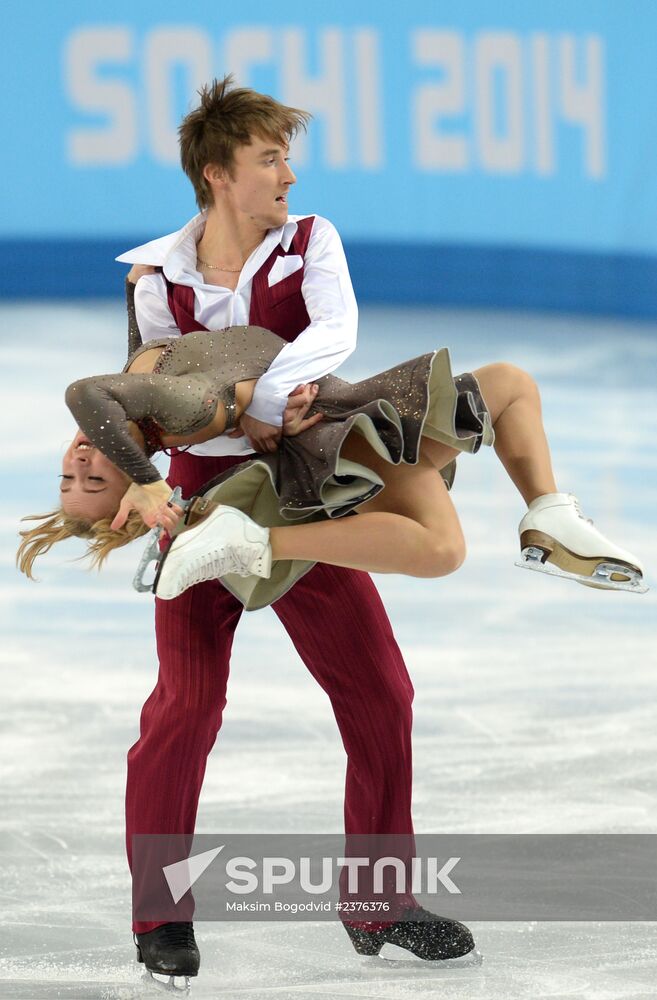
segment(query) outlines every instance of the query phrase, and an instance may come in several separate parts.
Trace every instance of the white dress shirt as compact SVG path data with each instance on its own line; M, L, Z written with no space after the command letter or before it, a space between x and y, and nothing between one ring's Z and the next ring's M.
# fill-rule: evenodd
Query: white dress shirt
M305 256L302 292L311 324L285 346L256 384L252 401L247 412L259 420L280 426L288 395L298 384L314 381L334 371L355 349L357 334L357 306L342 245L335 227L326 219L316 215ZM192 286L195 299L194 317L210 331L249 323L252 280L279 243L287 252L297 229L297 220L307 216L291 216L282 227L270 230L245 263L235 290L204 283L202 274L196 270L197 258L196 246L204 231L206 213L200 213L179 231L136 248L116 258L120 262L161 266L166 277L173 283ZM159 337L180 335L168 306L166 285L161 273L140 277L135 290L135 309L143 343ZM252 453L246 437L233 438L223 435L189 449L198 455L238 455ZM301 266L301 259L293 255L276 258L268 276L270 287Z

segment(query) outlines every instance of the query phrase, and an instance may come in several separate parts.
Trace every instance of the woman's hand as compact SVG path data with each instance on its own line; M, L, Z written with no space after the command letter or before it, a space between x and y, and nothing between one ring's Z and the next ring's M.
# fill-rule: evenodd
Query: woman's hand
M298 386L289 394L287 404L283 416L283 436L294 436L306 430L322 420L323 414L319 413L306 419L305 415L313 404L317 396L318 386L303 384Z
M148 265L135 264L131 268L127 276L128 281L134 284L136 284L140 277L146 275L155 273L155 267Z
M168 502L161 505L155 513L155 524L162 526L167 533L171 536L178 524L184 517L184 513L183 509L172 503Z
M168 532L174 528L183 512L180 508L174 505L169 508L168 501L172 491L168 484L162 479L154 483L142 485L133 482L122 498L118 511L111 524L111 530L117 530L124 526L131 510L136 510L140 515L147 526L152 528L159 524L163 526Z

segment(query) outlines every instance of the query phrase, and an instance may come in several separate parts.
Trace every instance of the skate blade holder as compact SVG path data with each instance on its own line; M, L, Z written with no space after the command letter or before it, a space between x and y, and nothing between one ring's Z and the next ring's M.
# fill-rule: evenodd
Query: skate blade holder
M150 971L145 971L142 976L142 980L150 986L154 986L159 992L168 994L170 996L191 997L191 980L189 976L173 975L169 975L167 981L156 978L154 973ZM176 985L175 979L183 979L185 984L181 986ZM168 975L165 973L157 974L158 975Z
M581 584L595 589L614 590L622 590L634 593L645 593L649 590L638 571L627 565L610 561L598 563L592 575L582 575L563 571L553 564L547 561L547 553L542 549L536 546L528 546L522 550L520 561L514 562L517 567L539 571L550 575L572 580ZM622 578L614 580L614 575Z
M160 525L152 529L147 537L147 543L137 568L133 581L133 588L139 592L152 592L158 569L164 554L160 547L160 541L164 530ZM186 515L192 501L184 500L182 496L182 491L180 487L176 487L171 494L168 502L174 504L182 509ZM145 579L152 563L152 579Z

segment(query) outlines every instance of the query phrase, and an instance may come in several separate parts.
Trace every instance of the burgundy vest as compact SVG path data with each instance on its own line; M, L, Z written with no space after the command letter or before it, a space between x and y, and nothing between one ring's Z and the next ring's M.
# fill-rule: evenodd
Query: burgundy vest
M249 324L268 329L287 341L293 341L310 323L301 289L304 271L303 267L270 287L268 283L268 275L277 257L295 255L305 258L314 220L314 215L298 221L296 232L287 251L279 243L253 277L249 317ZM190 286L171 283L165 276L168 304L177 326L183 334L207 328L194 318L194 289Z

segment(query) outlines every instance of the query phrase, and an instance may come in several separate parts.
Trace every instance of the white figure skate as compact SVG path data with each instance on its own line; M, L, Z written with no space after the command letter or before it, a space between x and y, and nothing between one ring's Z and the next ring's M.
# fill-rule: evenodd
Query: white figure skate
M240 510L227 506L218 506L195 526L184 531L175 537L171 545L162 557L152 589L158 597L165 600L173 599L195 584L234 573L243 577L253 575L267 579L271 573L272 554L269 539L269 529L259 525Z
M522 559L514 565L570 579L594 588L645 593L648 589L643 580L643 566L634 555L611 542L596 529L592 521L581 513L577 498L570 494L555 493L541 496L532 501L519 526Z

